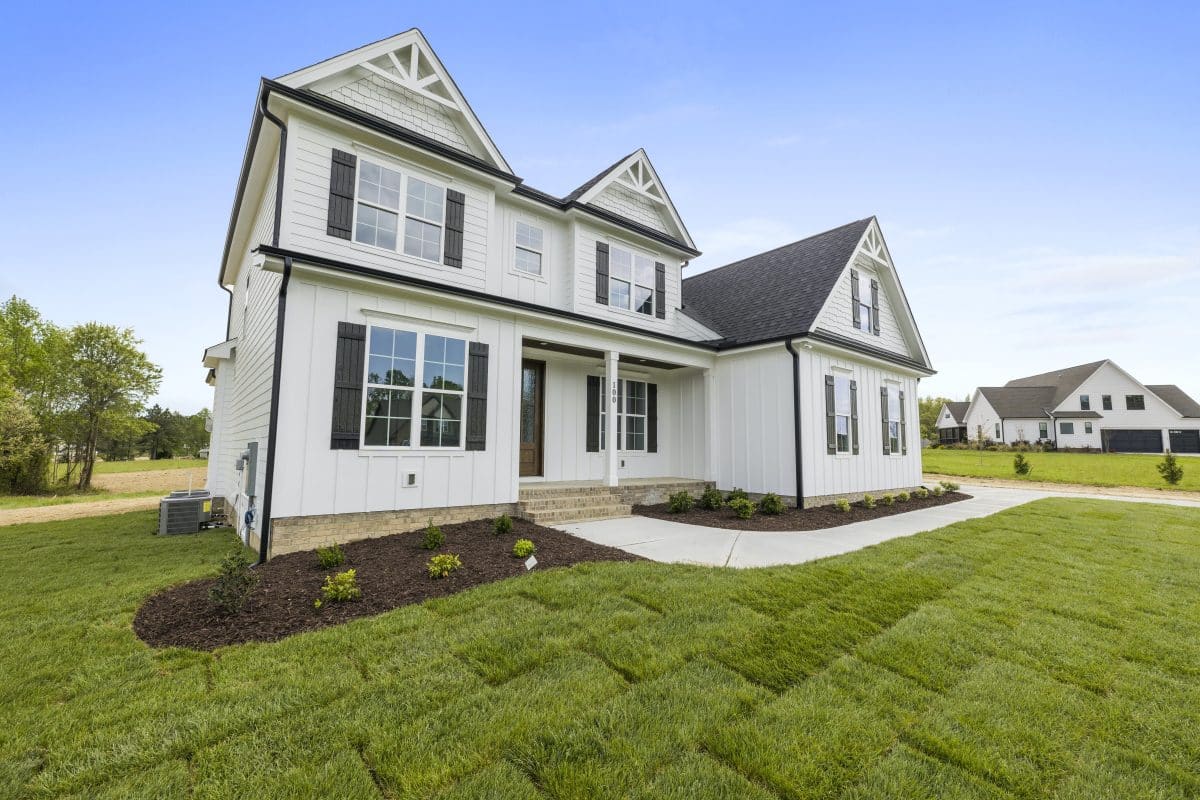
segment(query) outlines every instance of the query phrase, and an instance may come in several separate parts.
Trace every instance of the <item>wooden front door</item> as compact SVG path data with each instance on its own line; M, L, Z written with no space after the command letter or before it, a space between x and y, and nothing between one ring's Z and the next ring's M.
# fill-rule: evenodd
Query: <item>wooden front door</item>
M543 448L544 384L545 366L544 362L531 360L522 360L522 369L520 415L520 449L519 476L543 476Z

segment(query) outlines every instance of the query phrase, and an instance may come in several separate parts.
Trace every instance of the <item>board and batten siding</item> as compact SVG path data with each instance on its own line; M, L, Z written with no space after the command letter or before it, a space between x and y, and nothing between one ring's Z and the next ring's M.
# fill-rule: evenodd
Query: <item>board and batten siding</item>
M901 301L891 297L872 262L863 257L857 257L852 267L859 272L860 288L860 298L865 302L870 303L871 279L880 280L879 297L880 335L856 329L853 324L851 273L849 269L845 270L831 293L826 305L816 321L815 326L851 340L907 357L914 357L913 351L899 327L894 304Z
M716 485L726 491L736 487L755 493L773 492L793 498L796 493L791 358L782 345L775 347L737 352L718 357L714 371L715 414L709 423L714 426Z
M495 213L496 224L492 227L488 241L493 253L487 278L487 291L491 294L552 307L569 308L572 277L569 226L564 220L532 212L523 204L516 204L497 198ZM515 231L518 221L541 229L543 234L542 275L535 275L517 270L515 265L516 255Z
M217 373L218 388L217 397L222 401L213 430L220 430L217 447L210 449L208 487L214 494L225 498L233 510L239 526L249 501L242 492L245 476L235 469L235 463L249 442L259 442L255 484L260 498L266 475L266 455L278 291L281 277L254 267L252 249L258 245L271 243L275 202L275 177L273 173L263 190L246 252L242 255L233 290L229 334L237 343L233 359L223 362ZM258 529L260 518L256 518L253 528Z
M658 390L658 452L619 452L618 478L671 477L702 478L705 464L705 427L703 374L697 369L664 370L618 370L621 378L657 384ZM586 385L588 375L604 376L604 367L577 359L559 358L550 353L536 352L527 357L545 362L544 479L549 481L570 480L602 480L605 474L606 453L586 451Z
M494 209L494 195L490 190L459 177L450 177L434 168L398 154L387 155L294 116L289 128L288 180L290 193L284 208L283 246L302 252L394 272L461 288L483 291L487 289L489 223ZM457 268L403 254L403 196L396 252L352 241L328 235L327 224L331 157L334 149L356 154L360 165L363 158L397 170L403 174L463 192L465 197L462 268Z
M520 336L512 320L434 304L420 299L370 293L335 285L324 285L294 276L289 289L281 394L279 427L289 433L278 442L273 516L282 517L515 502L516 498L517 442ZM487 435L486 450L474 452L456 449L334 450L330 448L333 382L338 322L346 321L440 334L489 344ZM417 486L404 486L403 475L417 472Z

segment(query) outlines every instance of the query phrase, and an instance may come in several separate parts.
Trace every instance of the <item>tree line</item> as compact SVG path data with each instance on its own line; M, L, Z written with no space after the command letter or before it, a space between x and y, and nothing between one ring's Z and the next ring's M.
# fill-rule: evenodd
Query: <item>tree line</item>
M162 370L148 359L132 330L89 321L65 329L44 318L30 303L14 296L0 305L0 492L33 493L44 491L53 483L89 489L97 456L118 461L145 453L155 458L195 454L209 442L205 427L207 412L187 416L156 406L146 409L146 402L159 388Z

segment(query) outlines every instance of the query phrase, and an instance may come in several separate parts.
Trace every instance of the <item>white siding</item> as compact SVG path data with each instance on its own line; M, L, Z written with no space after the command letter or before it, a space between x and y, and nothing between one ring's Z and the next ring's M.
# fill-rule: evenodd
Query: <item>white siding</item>
M673 226L669 225L660 205L617 182L611 183L592 200L592 204L627 218L659 232L671 234Z
M794 420L790 356L781 345L776 348L758 350L719 356L714 372L715 416L709 422L713 426L716 445L715 482L724 491L735 487L758 493L774 492L786 496L795 496Z
M1080 410L1080 395L1089 395L1091 409L1102 415L1102 419L1093 420L1093 436L1082 435L1083 426L1077 422L1077 432L1070 445L1065 437L1060 438L1060 446L1101 448L1102 444L1101 429L1158 429L1162 431L1164 450L1169 446L1169 429L1197 428L1197 420L1185 420L1173 409L1138 382L1131 379L1111 363L1105 363L1062 403L1057 410ZM1139 411L1126 409L1126 395L1144 395L1145 410ZM1103 410L1102 397L1105 393L1112 396L1112 410Z
M817 320L816 327L864 344L908 357L914 357L914 353L899 325L896 312L897 304L903 304L903 299L891 297L884 280L880 279L875 266L863 256L855 258L854 269L858 270L860 278L860 298L869 304L872 278L880 280L879 300L880 332L878 336L855 328L853 324L851 277L849 268L844 271Z
M497 202L495 219L497 223L492 229L489 244L493 251L486 289L492 294L551 307L569 308L572 284L570 238L570 227L563 219L534 212L524 205L515 205L510 202ZM516 248L515 233L518 221L542 229L543 235L542 272L540 276L518 271L515 265Z
M641 245L628 238L608 235L595 228L581 223L576 226L574 234L574 311L594 317L610 320L648 330L674 335L687 335L678 326L677 320L681 299L681 265L678 259L673 259L661 250ZM666 265L665 295L666 301L666 318L662 319L630 310L618 309L596 302L596 244L599 240L613 246L636 251Z
M967 438L973 441L977 439L981 428L985 439L997 440L995 425L1001 421L998 415L982 393L977 391L966 414L964 422L967 428Z

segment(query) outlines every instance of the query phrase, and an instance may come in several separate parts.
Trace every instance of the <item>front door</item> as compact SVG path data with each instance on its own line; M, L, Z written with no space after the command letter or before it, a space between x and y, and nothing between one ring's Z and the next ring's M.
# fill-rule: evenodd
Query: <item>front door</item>
M543 428L544 382L545 366L544 362L531 360L522 360L522 369L520 419L520 453L519 476L543 476Z

